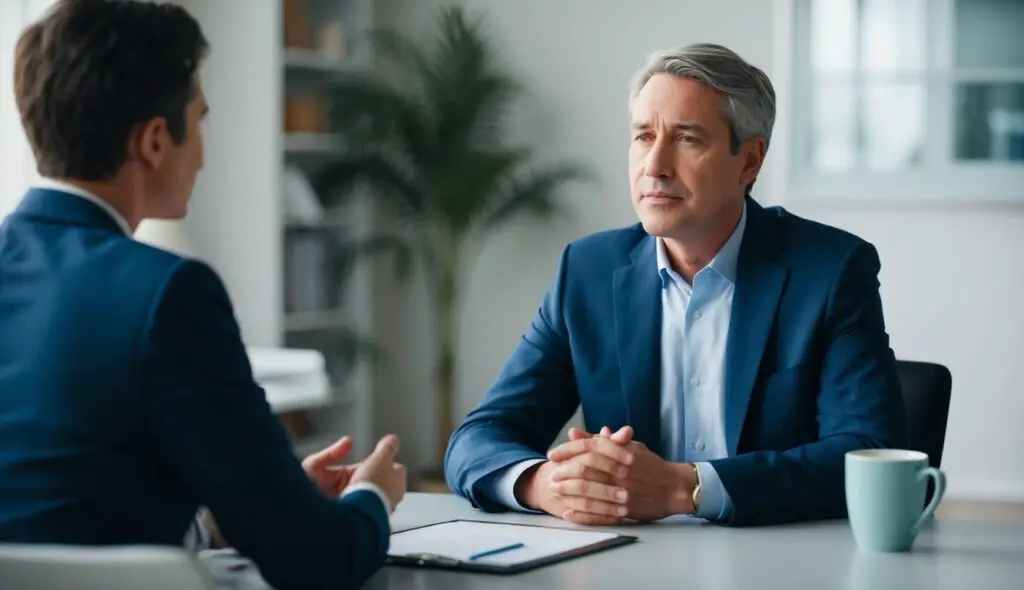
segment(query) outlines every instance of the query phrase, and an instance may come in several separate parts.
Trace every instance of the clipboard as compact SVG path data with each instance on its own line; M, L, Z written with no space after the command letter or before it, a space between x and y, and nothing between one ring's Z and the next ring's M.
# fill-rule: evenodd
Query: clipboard
M459 519L455 519L399 531L391 534L391 546L385 563L392 566L447 570L504 575L516 574L634 543L638 537L604 531ZM524 541L515 545L521 548L475 560L467 559L466 549L470 547L479 555L490 553L489 549L517 539ZM416 551L405 551L413 547Z

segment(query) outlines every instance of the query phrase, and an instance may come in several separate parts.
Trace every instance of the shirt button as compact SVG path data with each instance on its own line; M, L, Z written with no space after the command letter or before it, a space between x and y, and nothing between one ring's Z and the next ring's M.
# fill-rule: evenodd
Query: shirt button
M700 384L700 380L699 379L694 377L695 378L691 378L690 383L691 385L696 387L697 386Z
M701 319L703 314L699 311L696 311L694 314L694 318L697 320Z
M697 443L696 448L697 450L702 451L706 448L705 447L704 443Z

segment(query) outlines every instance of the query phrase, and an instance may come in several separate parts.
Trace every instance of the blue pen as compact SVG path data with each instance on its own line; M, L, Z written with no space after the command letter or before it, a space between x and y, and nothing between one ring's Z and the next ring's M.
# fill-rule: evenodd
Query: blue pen
M481 558L505 552L516 549L522 548L526 545L520 542L482 552L472 555L467 559L470 561L474 561Z

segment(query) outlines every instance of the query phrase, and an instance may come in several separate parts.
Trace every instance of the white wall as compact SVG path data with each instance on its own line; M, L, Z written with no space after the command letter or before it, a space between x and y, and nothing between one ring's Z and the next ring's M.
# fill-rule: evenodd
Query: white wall
M29 186L38 177L34 160L17 111L13 91L14 50L18 39L25 27L41 16L55 0L0 0L0 218L15 208Z
M206 163L199 177L186 223L199 256L213 265L225 282L248 345L276 345L280 339L281 302L279 209L281 105L279 42L281 31L280 0L244 0L233 0L235 5L226 11L223 1L181 0L181 4L199 20L211 45L211 54L201 73L211 110L205 127Z
M464 5L485 10L513 66L522 73L533 92L532 110L521 122L521 133L542 143L547 154L584 158L601 172L601 185L590 191L576 190L569 196L578 205L575 219L546 227L522 224L494 236L484 250L470 284L464 315L458 376L459 412L466 412L478 401L528 325L551 279L561 246L571 239L590 232L636 221L627 194L626 152L627 126L626 96L628 79L650 50L698 41L714 41L731 47L771 75L782 99L786 97L785 69L773 60L780 30L773 3L762 0L647 0L633 4L614 0L518 0L514 2L467 0ZM935 361L949 365L955 379L944 466L949 474L951 495L1024 499L1024 463L1016 450L1024 445L1017 422L1024 413L1024 381L1019 376L1019 355L1024 349L1024 209L1014 208L802 206L787 199L784 189L785 133L771 150L759 200L767 204L783 204L799 213L852 231L875 243L882 256L882 293L893 346L901 358ZM378 412L377 431L397 431L404 436L403 459L415 466L429 459L431 447L429 329L421 289L402 290L385 277L377 279L378 312L375 320L393 361L379 373L379 408L397 408ZM386 0L378 3L378 19L407 30L420 31L432 24L428 16L441 0ZM785 127L787 113L783 110L776 128Z

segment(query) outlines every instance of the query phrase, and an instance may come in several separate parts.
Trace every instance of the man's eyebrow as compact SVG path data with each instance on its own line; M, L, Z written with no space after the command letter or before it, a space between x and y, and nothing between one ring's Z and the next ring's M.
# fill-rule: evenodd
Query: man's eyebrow
M699 133L706 133L706 129L702 126L696 123L690 122L680 122L673 125L673 128L680 131L689 131ZM641 121L633 122L631 126L633 130L641 130L648 129L652 126L649 123Z
M706 129L702 126L696 123L688 122L681 122L674 125L677 130L686 131L690 131L702 134L706 132Z

